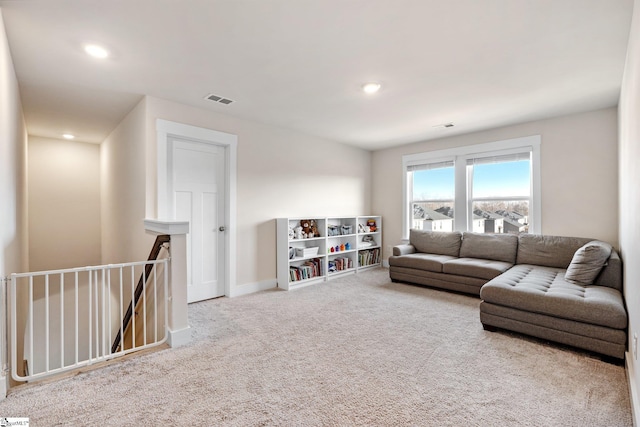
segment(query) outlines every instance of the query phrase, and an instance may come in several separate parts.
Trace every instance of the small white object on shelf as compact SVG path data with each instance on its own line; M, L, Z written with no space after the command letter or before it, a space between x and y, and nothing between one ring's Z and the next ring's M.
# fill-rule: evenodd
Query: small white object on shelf
M314 256L318 254L319 247L307 247L303 248L296 248L296 256L299 257L307 257Z

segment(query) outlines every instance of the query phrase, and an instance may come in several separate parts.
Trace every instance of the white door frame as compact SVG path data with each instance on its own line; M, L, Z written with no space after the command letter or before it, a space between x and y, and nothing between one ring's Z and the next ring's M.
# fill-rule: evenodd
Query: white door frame
M169 139L176 138L224 147L225 151L225 219L224 223L226 230L224 234L225 242L224 267L225 273L224 281L225 295L231 296L231 284L236 282L236 186L237 164L237 135L231 134L160 119L156 119L157 141L157 216L159 220L169 221L173 220L168 198L169 180L169 166L172 154L169 150Z

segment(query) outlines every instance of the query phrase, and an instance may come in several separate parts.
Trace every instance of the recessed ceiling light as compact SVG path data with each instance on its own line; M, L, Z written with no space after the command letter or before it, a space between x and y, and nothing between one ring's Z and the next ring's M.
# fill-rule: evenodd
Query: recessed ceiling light
M108 57L109 56L109 52L103 47L98 45L92 44L88 44L84 46L84 48L85 52L91 56L97 58L103 59Z
M66 133L62 135L63 137L64 138L70 140L75 138L76 137L72 134Z
M377 92L378 92L381 87L381 83L370 82L372 83L368 83L364 84L362 88L365 93L369 94L373 94Z

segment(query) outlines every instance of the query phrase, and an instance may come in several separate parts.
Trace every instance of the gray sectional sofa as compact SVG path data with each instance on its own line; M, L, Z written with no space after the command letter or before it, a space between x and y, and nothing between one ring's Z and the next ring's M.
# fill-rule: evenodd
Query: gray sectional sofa
M573 346L624 360L627 338L627 315L622 294L622 269L620 257L609 244L591 239L555 236L496 234L485 234L465 232L436 232L411 230L409 243L395 246L389 261L390 278L394 281L426 285L480 296L480 319L486 330L505 329Z

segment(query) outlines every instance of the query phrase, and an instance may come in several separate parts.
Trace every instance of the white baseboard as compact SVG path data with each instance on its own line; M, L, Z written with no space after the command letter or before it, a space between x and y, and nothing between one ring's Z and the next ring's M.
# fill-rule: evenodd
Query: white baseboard
M177 331L169 330L167 342L170 347L178 347L186 344L191 341L191 333L190 328L188 325L187 327Z
M629 352L625 352L625 363L630 396L630 400L632 413L633 423L634 426L638 426L637 418L640 414L640 403L639 399L637 386L634 381L635 377L634 369L635 369L634 363L630 362L632 356Z
M229 297L235 297L249 294L269 289L277 288L277 280L273 279L264 281L251 283L250 283L232 287Z

